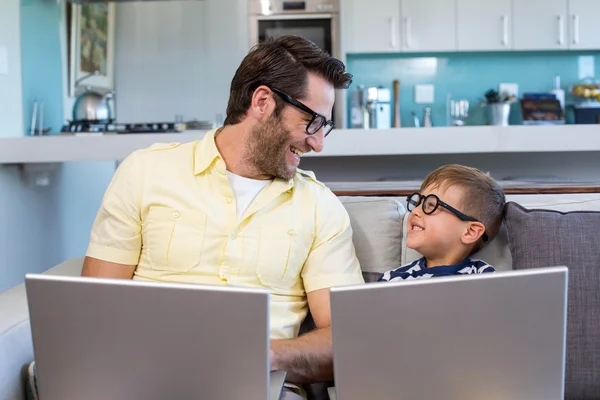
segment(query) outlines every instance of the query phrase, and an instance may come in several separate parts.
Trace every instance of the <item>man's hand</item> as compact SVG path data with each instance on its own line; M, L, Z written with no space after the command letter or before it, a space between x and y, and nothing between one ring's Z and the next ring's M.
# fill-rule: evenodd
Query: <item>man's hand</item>
M271 370L282 370L287 372L286 380L299 384L329 381L333 379L333 355L331 333L331 321L329 289L321 289L307 294L309 308L317 329L295 339L277 340L271 340L270 345Z
M85 258L81 275L84 276L102 278L128 279L132 279L136 266L134 265L129 265L113 263L89 257L85 257Z

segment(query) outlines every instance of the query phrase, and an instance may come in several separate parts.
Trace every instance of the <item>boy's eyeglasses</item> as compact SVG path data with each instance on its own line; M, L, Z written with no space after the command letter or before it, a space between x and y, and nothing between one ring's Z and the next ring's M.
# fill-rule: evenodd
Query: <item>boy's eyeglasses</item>
M407 197L407 210L410 212L422 204L422 209L425 214L429 215L436 211L440 206L446 209L463 221L472 222L480 222L478 220L463 213L439 199L436 195L432 194L424 196L417 192ZM488 237L485 231L482 237L483 241L488 241Z
M316 134L322 127L324 136L325 137L332 131L335 126L334 122L331 120L327 120L326 117L314 111L303 103L283 92L273 87L269 87L272 91L278 95L282 100L308 114L312 116L306 127L306 132L311 135Z

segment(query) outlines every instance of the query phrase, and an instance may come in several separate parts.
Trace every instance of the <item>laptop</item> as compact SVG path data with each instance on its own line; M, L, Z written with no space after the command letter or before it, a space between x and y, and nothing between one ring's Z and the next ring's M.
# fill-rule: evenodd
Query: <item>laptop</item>
M127 399L161 400L168 399L250 399L259 400L278 399L285 379L285 372L270 372L269 353L269 292L262 289L163 283L125 280L27 274L26 283L39 393L44 400L84 399L90 400Z
M332 329L334 360L335 390L331 390L332 397L343 400L379 399L410 400L430 399L463 400L493 399L506 400L562 400L564 396L565 348L567 307L567 288L568 272L566 267L545 268L493 273L341 287L331 288Z

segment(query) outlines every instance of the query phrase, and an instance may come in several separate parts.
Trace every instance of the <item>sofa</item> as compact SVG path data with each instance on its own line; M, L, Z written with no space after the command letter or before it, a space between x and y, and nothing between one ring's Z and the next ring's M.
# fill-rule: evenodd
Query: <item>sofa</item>
M508 195L507 200L524 208L512 207L498 236L473 257L483 259L495 266L498 271L545 266L556 261L569 266L569 326L567 332L567 373L565 398L571 400L600 399L600 254L600 223L595 226L595 218L600 217L600 194L532 194L528 195ZM382 272L418 258L419 254L406 247L406 211L404 198L384 197L340 197L350 216L354 234L353 238L366 282L373 282ZM33 359L33 354L25 288L22 284L0 294L0 400L21 400L25 398L25 380L28 365ZM75 258L49 269L44 273L58 275L80 275L83 258ZM312 398L326 398L316 392L325 393L327 385L316 385L309 389ZM585 245L591 252L580 254L576 246ZM583 260L575 258L570 266L570 258L555 259L550 257L576 257L582 255ZM553 210L529 212L528 209ZM551 248L542 249L545 245Z

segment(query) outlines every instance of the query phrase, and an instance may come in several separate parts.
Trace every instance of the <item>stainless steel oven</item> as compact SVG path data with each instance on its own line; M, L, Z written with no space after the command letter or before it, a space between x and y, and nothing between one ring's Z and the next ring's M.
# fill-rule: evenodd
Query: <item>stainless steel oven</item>
M333 56L339 57L339 45L338 41L339 35L339 0L312 0L298 1L276 0L250 0L250 32L251 46L269 37L277 37L290 34L301 36L312 41Z
M250 36L251 46L264 40L268 37L279 37L285 35L297 35L310 40L336 58L340 58L339 33L339 0L311 0L299 1L277 0L250 0ZM344 127L344 123L338 116L342 116L341 102L337 101L332 115L337 127ZM335 98L342 99L343 94L338 91Z

